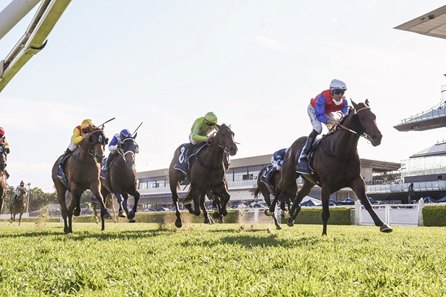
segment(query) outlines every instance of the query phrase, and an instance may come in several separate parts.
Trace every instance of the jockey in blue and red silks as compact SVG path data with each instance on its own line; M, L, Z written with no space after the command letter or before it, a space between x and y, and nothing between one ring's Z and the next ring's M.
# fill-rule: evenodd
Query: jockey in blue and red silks
M311 100L307 110L309 116L313 127L312 131L308 137L304 147L299 157L298 163L297 172L303 174L308 174L310 173L308 161L308 154L315 139L322 131L322 122L326 125L329 130L336 124L336 120L331 113L341 111L344 115L348 113L348 103L344 95L344 94L347 89L346 84L342 81L336 79L332 79L329 89L324 91Z

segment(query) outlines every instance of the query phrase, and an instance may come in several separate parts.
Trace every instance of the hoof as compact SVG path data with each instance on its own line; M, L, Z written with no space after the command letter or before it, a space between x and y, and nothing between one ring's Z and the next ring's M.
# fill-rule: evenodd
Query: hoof
M73 216L77 216L76 217L80 216L80 209L76 207L73 211Z
M195 211L192 213L196 216L199 216L200 214L200 210L196 211Z
M131 219L129 219L128 222L130 223L134 223L137 221L133 218Z
M380 231L385 233L389 233L393 231L393 229L389 226L385 224L384 224L380 227Z
M118 214L118 217L126 218L126 214L122 211L121 210Z
M281 226L277 225L276 226L276 230L281 230L283 228Z
M128 215L128 219L130 220L135 218L135 213L132 211L130 211Z
M264 214L267 216L272 216L273 214L269 209L265 209Z
M67 227L64 228L64 233L67 234L71 233L71 230Z
M291 218L287 220L287 224L289 227L293 227L294 225L294 220Z
M178 219L175 221L175 225L177 228L181 228L182 227L182 223L180 219Z
M207 224L213 224L214 223L212 219L208 217L206 219L205 217L204 223Z
M192 207L191 203L187 203L189 204L184 204L184 207L190 212L188 213L194 214L194 211Z

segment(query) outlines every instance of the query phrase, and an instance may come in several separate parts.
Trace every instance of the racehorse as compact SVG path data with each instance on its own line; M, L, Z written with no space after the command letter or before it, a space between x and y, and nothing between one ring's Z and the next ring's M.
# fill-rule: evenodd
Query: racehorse
M7 194L7 187L6 180L7 178L5 172L5 168L7 165L7 155L9 151L8 150L3 143L0 143L0 212L1 212L3 204L4 201Z
M104 157L104 150L108 140L105 136L102 129L96 127L92 132L85 135L83 141L73 153L69 157L65 163L65 171L68 183L65 185L57 176L57 170L62 156L57 159L52 169L52 177L61 207L62 216L64 221L64 233L72 233L72 216L80 216L80 198L83 192L88 189L97 197L101 208L101 217L102 221L101 230L105 230L105 224L104 219L108 219L112 217L104 205L104 200L100 191L101 184L100 179L101 162ZM65 199L67 190L72 193L71 204L67 207Z
M381 143L382 135L376 124L376 117L370 108L368 100L363 103L357 104L351 100L353 107L337 126L334 132L326 135L319 143L314 145L310 165L313 171L312 175L303 175L303 186L295 198L290 212L291 216L287 223L291 227L301 209L299 204L317 183L321 188L322 207L323 235L327 235L327 224L329 217L329 195L345 187L349 187L353 190L372 218L376 226L380 227L380 232L392 232L392 228L382 222L373 209L365 193L365 184L360 172L360 161L357 151L358 140L362 136L371 142L372 146L377 146ZM279 186L281 196L294 198L297 191L296 180L299 175L296 171L295 166L301 150L305 144L307 137L301 137L295 141L286 153Z
M138 144L135 142L136 135L125 139L118 145L117 153L120 154L114 158L107 173L106 178L102 180L101 192L104 198L111 197L113 193L118 201L121 214L123 208L129 221L130 222L135 222L134 218L137 210L137 206L140 196L140 194L137 189L137 184L135 164L135 157L139 150ZM129 194L134 197L134 203L133 207L129 212L127 203ZM94 207L95 215L96 213L96 208Z
M276 184L278 186L281 176L280 171L276 171L273 179L271 185L271 189L269 189L261 179L262 176L271 164L261 169L258 175L257 182L257 187L251 190L253 193L255 198L259 197L260 192L264 198L264 200L268 207L265 211L265 215L272 216L277 230L282 229L274 213L275 208L279 194L281 194L277 190ZM288 212L286 205L290 210L290 199L280 202L280 207L282 211L282 216L286 216ZM274 195L273 201L271 201L270 195Z
M27 196L27 192L26 188L22 187L19 192L18 195L14 195L14 196L10 202L10 211L11 217L10 221L11 223L15 221L15 218L18 213L19 215L19 220L18 225L20 226L22 216L27 206L27 201L26 203L25 199Z
M238 149L234 139L234 134L228 125L217 125L215 136L211 137L207 144L199 153L195 158L190 167L190 173L188 177L190 183L190 187L188 195L183 201L184 206L192 213L197 216L200 214L199 206L204 214L205 218L204 222L210 224L214 221L209 217L204 204L206 192L212 191L213 195L221 198L219 205L218 218L222 221L222 217L227 215L226 207L230 197L227 187L227 183L225 175L226 170L225 161L228 154L232 156L236 154ZM185 156L180 145L175 152L169 168L169 180L173 203L176 210L176 219L175 224L178 228L182 227L181 217L179 209L177 189L182 181L186 178L186 174L174 168L178 160L182 160ZM193 210L190 201L194 200L194 208Z

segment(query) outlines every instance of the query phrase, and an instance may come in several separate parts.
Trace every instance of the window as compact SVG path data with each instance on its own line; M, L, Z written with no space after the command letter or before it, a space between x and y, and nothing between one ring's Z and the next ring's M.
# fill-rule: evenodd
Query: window
M254 178L253 179L253 174L246 174L242 176L242 179L245 180L253 180Z

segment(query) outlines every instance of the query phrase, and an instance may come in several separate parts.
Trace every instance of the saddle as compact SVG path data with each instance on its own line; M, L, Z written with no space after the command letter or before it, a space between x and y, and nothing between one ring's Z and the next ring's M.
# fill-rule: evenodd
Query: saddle
M190 143L185 143L180 146L180 154L176 161L175 166L174 164L174 169L178 170L187 175L189 175L191 166L193 162L196 158L195 158L200 152L203 148L207 146L206 142L202 142L194 146L193 151L190 155L188 153L190 147ZM189 159L187 156L189 155Z

